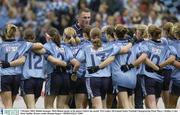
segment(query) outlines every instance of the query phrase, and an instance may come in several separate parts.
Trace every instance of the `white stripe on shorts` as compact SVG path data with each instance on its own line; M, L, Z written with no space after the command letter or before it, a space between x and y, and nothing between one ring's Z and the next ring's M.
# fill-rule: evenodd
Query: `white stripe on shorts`
M89 99L93 97L94 97L93 94L90 84L90 78L86 78L86 85L88 96Z
M2 82L1 84L1 74L0 77L0 93L2 91L1 86Z
M51 83L51 76L49 77L47 77L45 83L45 95L50 95Z

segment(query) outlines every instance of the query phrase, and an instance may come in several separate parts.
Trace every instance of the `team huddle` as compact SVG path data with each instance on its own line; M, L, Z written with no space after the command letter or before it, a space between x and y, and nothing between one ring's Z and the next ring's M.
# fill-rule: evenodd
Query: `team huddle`
M125 25L119 24L112 26L108 25L100 29L95 27L87 26L82 29L82 37L78 37L76 30L72 27L68 27L64 29L63 37L61 36L56 28L50 27L45 34L46 42L45 44L37 43L33 30L29 29L24 30L23 35L23 39L17 39L15 34L19 31L17 26L11 24L7 24L3 31L2 42L0 45L0 66L0 95L5 108L13 108L13 104L20 89L20 94L23 98L27 108L35 108L35 105L41 94L44 81L45 85L44 108L54 108L54 104L56 100L56 108L71 108L73 99L75 102L75 108L123 108L127 109L132 108L143 108L144 104L146 108L157 108L157 101L162 96L166 108L176 108L178 99L180 95L180 64L179 60L180 56L180 23L174 23L168 22L161 28L154 25L138 25L133 37L128 36L128 29Z

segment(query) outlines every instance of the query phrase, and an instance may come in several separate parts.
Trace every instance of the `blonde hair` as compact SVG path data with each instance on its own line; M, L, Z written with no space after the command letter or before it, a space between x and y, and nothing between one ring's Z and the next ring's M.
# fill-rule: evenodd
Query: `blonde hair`
M17 30L17 26L16 26L13 24L7 24L4 30L4 34L5 38L4 39L15 37L15 34Z
M80 43L80 39L81 38L77 37L77 34L74 28L70 27L68 27L64 29L63 38L64 42L69 43L70 42L74 44L79 44ZM70 39L66 39L67 35L68 36L72 37ZM75 36L73 39L72 36ZM69 42L69 40L70 40L70 41Z
M148 36L147 28L148 28L146 25L142 24L138 25L137 24L136 30L138 30L143 33L141 35L140 37L143 38L147 38Z
M177 23L175 24L174 25L172 28L172 30L173 36L174 34L176 38L177 36L179 40L180 36L180 23Z
M168 36L166 37L173 37L172 29L173 27L173 23L172 22L168 22L164 24L163 29L164 30L166 35Z

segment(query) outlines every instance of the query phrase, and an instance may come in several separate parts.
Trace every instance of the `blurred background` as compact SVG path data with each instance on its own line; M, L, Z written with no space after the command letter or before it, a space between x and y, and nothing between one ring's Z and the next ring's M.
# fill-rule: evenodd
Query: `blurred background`
M168 21L174 22L178 22L180 19L180 0L0 0L0 29L4 27L8 23L12 23L18 26L22 32L26 28L32 28L36 34L37 38L39 42L44 43L45 41L43 38L44 33L49 26L52 26L58 29L61 35L62 35L64 28L71 26L76 23L76 17L79 11L84 8L88 8L92 10L91 23L92 26L101 28L105 25L114 25L118 23L124 24L128 26L128 28L133 28L137 24L144 24L148 25L150 24L154 24L158 26L161 26Z

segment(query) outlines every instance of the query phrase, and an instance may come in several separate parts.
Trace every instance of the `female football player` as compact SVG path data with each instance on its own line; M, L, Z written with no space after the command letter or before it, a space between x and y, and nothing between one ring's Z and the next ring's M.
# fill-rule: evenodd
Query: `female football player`
M1 94L3 105L4 103L5 108L11 108L13 107L13 103L15 99L19 89L21 77L21 66L18 66L24 63L25 59L23 56L28 50L40 49L44 46L42 44L38 43L34 44L24 41L16 41L16 33L18 28L15 25L11 24L7 24L7 25L4 30L4 36L3 41L0 45L1 54L0 58L1 64L2 62L2 67L0 72L1 76L1 91L0 96ZM12 60L13 61L15 61L17 65L11 65ZM22 58L19 60L15 60L19 58ZM15 67L10 67L10 66L14 66Z
M148 57L152 62L162 68L169 64L171 64L174 60L175 58L174 53L175 55L175 51L169 47L167 43L162 41L161 38L161 29L157 27L154 25L150 25L148 28L148 33L150 38L151 39L143 44L143 48L147 51ZM163 69L157 72L152 70L152 69L147 66L143 66L142 70L141 72L145 75L144 80L144 88L145 102L146 108L157 108L157 103L158 99L160 96L162 86L162 82L164 78L164 73L167 72Z
M42 88L45 75L45 59L43 55L37 54L37 51L34 51L30 50L25 54L26 60L23 66L22 73L21 90L21 95L22 95L24 100L27 107L28 108L35 108L35 104L40 96ZM26 29L24 32L24 38L26 41L34 43L36 40L35 33L30 29Z
M78 65L78 63L74 58L72 52L69 47L65 46L67 45L62 45L60 44L61 40L57 29L53 28L51 28L47 31L46 36L47 42L44 46L46 51L48 63L49 65L47 69L48 69L48 77L46 78L45 91L45 108L53 108L54 101L57 96L56 103L56 107L59 108L68 108L66 101L70 91L70 77L68 72L69 70L68 66L70 62L75 68L77 63ZM74 68L73 67L73 72L77 71Z
M101 108L103 107L102 102L105 98L110 81L110 78L109 78L111 75L109 66L100 69L99 64L104 61L109 57L112 55L116 55L118 53L126 53L132 45L131 43L130 43L125 46L121 48L115 46L111 46L107 47L103 45L102 44L101 37L101 33L100 29L96 28L93 28L90 33L90 34L92 45L90 45L86 47L79 51L79 52L77 55L77 59L81 62L85 61L87 70L85 75L86 79L86 86L89 98L91 99L93 109L94 108Z
M180 67L180 23L176 23L173 27L172 30L173 34L176 39L174 43L173 44L173 45L175 48L177 52L176 59L173 64L175 67L172 73L171 78L172 76L171 82L172 82L170 86L170 91L169 104L170 108L175 108L179 106L178 104L177 106L178 99L180 95L180 70L179 71Z

